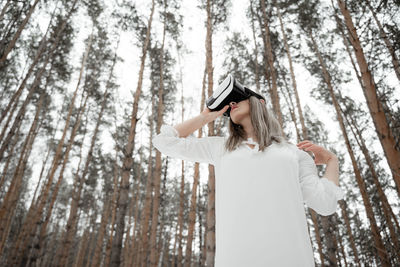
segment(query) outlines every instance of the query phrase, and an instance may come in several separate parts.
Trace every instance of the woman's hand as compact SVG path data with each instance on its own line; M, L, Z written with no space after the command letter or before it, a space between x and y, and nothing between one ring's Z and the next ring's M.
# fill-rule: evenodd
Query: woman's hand
M316 165L320 165L325 164L331 159L333 159L337 158L335 154L318 145L312 143L311 141L306 140L301 142L300 141L297 145L298 149L302 149L305 151L310 151L314 153L315 157L314 161Z
M225 107L218 111L211 111L206 105L205 107L201 113L201 115L203 115L205 119L206 123L212 122L213 121L217 118L221 116L229 107L229 105L226 105Z

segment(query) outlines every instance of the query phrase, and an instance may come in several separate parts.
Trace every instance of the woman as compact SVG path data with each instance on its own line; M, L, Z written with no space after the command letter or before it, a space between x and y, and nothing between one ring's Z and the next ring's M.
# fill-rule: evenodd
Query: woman
M312 248L307 226L306 216L303 203L320 214L325 216L333 214L336 210L338 200L344 197L338 182L338 159L333 153L309 141L300 142L297 147L287 141L277 120L267 108L264 100L251 95L250 97L238 103L232 102L221 110L211 112L207 107L197 116L174 126L163 124L160 133L153 138L153 144L161 152L169 156L190 161L207 163L214 165L216 186L216 242L215 267L236 267L299 266L303 267L315 266ZM198 138L189 135L206 124L213 121L224 113L230 107L229 137L219 136L209 136ZM323 179L318 178L316 164L327 164ZM306 151L312 151L315 156L314 162L310 155Z

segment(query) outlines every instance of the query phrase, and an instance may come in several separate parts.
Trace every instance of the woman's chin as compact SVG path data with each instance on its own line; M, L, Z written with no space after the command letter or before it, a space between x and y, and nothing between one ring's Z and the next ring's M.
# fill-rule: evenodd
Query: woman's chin
M232 122L235 124L239 124L241 123L235 120L235 119L231 117L232 118Z

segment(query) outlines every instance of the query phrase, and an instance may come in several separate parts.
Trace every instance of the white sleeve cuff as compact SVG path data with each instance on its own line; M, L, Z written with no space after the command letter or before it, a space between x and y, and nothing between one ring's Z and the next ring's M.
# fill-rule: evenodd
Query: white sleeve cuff
M337 199L338 200L343 199L344 197L344 193L340 187L336 185L333 181L330 180L325 177L322 177L321 180L328 189L329 187L329 191L333 192Z
M164 135L170 136L179 137L179 132L175 129L176 128L172 126L167 124L163 124L161 127L160 132L161 133Z

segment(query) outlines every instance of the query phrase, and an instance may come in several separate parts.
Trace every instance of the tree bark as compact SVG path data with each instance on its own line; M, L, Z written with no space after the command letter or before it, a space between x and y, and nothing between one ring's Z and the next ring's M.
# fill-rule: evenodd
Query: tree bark
M157 150L156 154L156 158L154 176L154 194L152 210L152 215L150 237L150 243L149 241L150 249L150 267L157 267L158 262L157 253L157 235L159 220L159 208L161 200L160 194L161 172L161 152ZM158 92L158 97L159 101L157 111L157 133L159 133L163 120L164 102L163 104L164 84L164 50L166 27L166 18L163 23L163 30L161 47L160 56L160 82ZM167 5L166 0L163 1L164 8L164 12L166 12Z
M149 243L148 241L149 237L149 226L151 214L152 193L154 186L154 181L158 167L161 173L161 163L156 160L155 173L153 176L152 164L152 160L153 156L151 154L149 157L149 162L148 166L146 187L145 194L145 202L143 210L144 215L141 219L141 223L140 223L142 227L141 232L139 256L140 260L140 266L147 266L148 264L147 259ZM153 120L150 120L150 127L151 131L149 140L152 140L153 134ZM155 98L153 94L152 101L152 110L153 112L151 117L154 117ZM152 151L153 149L152 142L150 142L150 146L149 150ZM158 108L163 105L161 100L158 104ZM158 115L159 120L161 120L160 116ZM157 151L156 150L156 154L161 152ZM158 121L157 125L161 124Z
M261 4L261 10L263 18L265 31L264 37L265 41L265 54L266 52L268 66L271 74L271 81L272 85L271 90L271 99L274 112L282 128L283 128L283 119L279 101L279 96L277 86L277 79L276 70L274 66L274 57L272 49L268 20L266 14L265 0L260 0Z
M140 175L141 169L139 166L142 166L143 162L143 159L141 154L140 157L140 161L136 171L136 175L137 179L136 184L134 191L135 197L134 201L134 205L131 206L135 208L135 213L133 217L134 219L134 225L135 225L133 230L132 237L128 236L127 237L130 241L129 247L127 248L126 255L125 259L126 259L124 263L126 267L132 266L133 265L133 261L137 254L138 253L135 253L137 245L136 240L137 236L136 236L138 224L139 220L138 221L140 207L139 203L140 195L141 173ZM130 229L131 228L128 228L128 234Z
M369 0L364 1L368 7L369 8L378 27L381 35L380 37L382 38L387 48L392 59L393 68L398 79L400 82L400 67L399 60L391 43L388 37L385 32L381 23L377 17L375 10L371 5Z
M208 183L207 215L206 243L206 266L214 266L215 258L215 251L216 247L215 236L215 193L215 174L213 165L209 164L208 167L209 170ZM207 15L206 45L206 60L208 83L208 95L211 96L213 92L213 66L212 43L213 27L212 23L212 19L214 15L212 12L212 6L211 0L207 0L207 5L206 9ZM208 135L211 136L215 135L214 125L214 121L209 123L208 124Z
M128 140L124 150L124 157L122 169L122 177L118 202L118 208L116 216L116 221L117 225L114 239L113 240L111 258L111 266L116 267L120 265L121 258L122 242L125 226L125 217L128 203L130 170L131 170L133 162L133 154L135 143L137 116L139 102L141 94L143 77L146 56L150 39L150 35L151 27L155 4L155 0L152 0L152 6L147 28L146 37L143 47L143 51L139 73L138 82L136 90L132 109L130 130Z
M278 18L279 18L281 30L283 38L285 50L288 57L289 66L294 94L295 94L296 104L299 117L302 130L302 136L303 140L304 140L308 139L307 130L305 124L303 113L297 88L296 78L295 78L291 54L286 35L286 32L283 24L281 15L279 7L277 7Z
M257 92L260 93L260 77L259 73L258 56L258 47L257 40L255 32L256 32L255 30L254 19L253 0L250 0L250 5L251 17L250 19L251 21L252 35L254 43L255 51L255 79Z
M82 102L78 112L77 119L72 130L66 150L64 153L64 157L63 162L57 182L53 190L51 199L47 210L47 214L43 224L41 223L40 231L38 240L38 244L34 246L31 261L34 262L39 261L39 266L43 255L43 248L44 250L43 244L45 240L45 236L47 232L47 227L49 223L52 213L58 194L61 184L64 178L64 171L67 163L69 159L69 154L72 148L72 146L75 140L76 134L80 125L81 119L83 114L86 107L87 102L89 94L86 95L83 105ZM79 172L80 168L80 163L79 161L77 173ZM75 230L75 227L73 227L73 233L67 233L70 234L74 234ZM82 150L83 143L82 141L81 146ZM82 159L80 156L80 161Z
M17 168L14 173L12 180L9 186L0 208L0 254L2 254L9 232L11 228L11 223L18 201L21 190L23 174L24 174L26 165L31 151L32 145L37 134L38 124L40 112L43 104L43 94L39 101L39 102L34 119L31 125L30 129L23 145L18 163Z
M0 14L0 21L3 20L5 14L7 10L7 9L11 3L12 2L11 0L7 0L7 1L3 7Z
M9 43L0 59L0 66L6 60L7 56L13 48L14 47L16 42L20 36L22 32L30 18L35 8L39 1L40 0L35 0L35 1L29 10L25 18L22 22L14 36L10 43Z
M355 139L361 150L365 158L373 179L374 184L377 190L379 198L382 203L382 207L389 231L390 236L392 240L394 248L398 252L397 256L400 263L400 247L396 233L396 229L392 221L392 217L398 229L400 229L398 221L391 207L380 183L373 162L363 138L361 133L358 128L357 124L352 117L347 114L341 109L341 111L347 122L353 134Z
M39 62L41 58L45 48L46 42L47 41L46 37L51 27L51 24L53 20L54 15L54 11L53 13L49 23L46 31L41 40L32 63L30 65L28 70L21 83L16 91L8 102L6 108L2 111L0 119L0 123L3 121L6 116L10 111L11 108L12 110L10 114L9 117L12 117L12 115L18 103L17 103L20 96L27 82L34 70L34 69ZM60 27L61 31L63 30L63 27ZM57 35L55 38L58 39ZM1 137L0 140L2 139Z
M40 223L41 214L47 202L47 200L54 177L56 171L57 171L62 154L62 151L67 131L68 131L73 108L81 80L87 56L89 52L89 48L88 48L82 61L81 69L76 88L73 95L67 116L63 132L59 142L56 149L52 164L50 170L48 174L48 179L46 184L43 188L38 201L36 209L34 209L33 217L29 221L25 220L23 226L29 228L34 227L37 223L41 224ZM13 253L18 253L20 250L20 246L27 246L25 240L18 239ZM18 260L22 257L15 256L14 259Z
M119 193L119 188L118 184L120 184L119 181L119 172L118 174L119 167L117 163L118 158L118 154L116 150L114 169L114 189L112 199L110 206L111 211L111 215L110 230L109 237L106 244L106 249L105 253L104 266L109 266L110 264L111 258L111 254L113 239L113 234L115 230L115 220L116 218L117 200ZM97 266L95 265L91 265L95 267Z
M390 266L390 262L387 256L384 245L377 226L370 200L369 200L365 182L361 175L354 153L353 149L350 142L339 107L339 104L335 95L331 79L329 73L315 41L312 32L308 32L311 41L312 41L314 52L315 52L319 62L322 69L323 75L324 80L329 90L330 95L335 109L337 118L344 138L349 155L351 159L358 186L359 186L361 195L366 209L366 213L369 220L373 237L378 254L382 264L382 266Z
M185 267L190 267L192 264L192 246L194 233L194 229L196 221L197 197L197 190L199 184L200 174L200 167L199 163L195 163L194 169L193 184L191 192L191 198L189 212L189 218L188 233L186 247ZM183 221L183 211L184 191L184 177L183 160L182 162L182 169L181 192L181 207L180 212L182 212L181 216ZM206 71L203 77L202 92L202 96L200 106L200 111L204 110L205 100L205 83ZM203 138L203 131L200 127L198 134L198 138ZM180 239L182 239L182 233L183 223L181 224L180 231ZM184 105L182 101L182 110ZM182 246L180 241L180 250ZM183 115L183 109L182 112Z
M362 87L370 113L374 123L376 131L384 151L387 160L392 173L398 194L400 194L400 151L396 149L396 142L392 131L387 120L382 104L379 99L373 75L369 69L356 29L354 26L351 15L343 0L337 0L339 7L344 17L348 32L350 41L354 49L357 61L359 66L364 87Z

